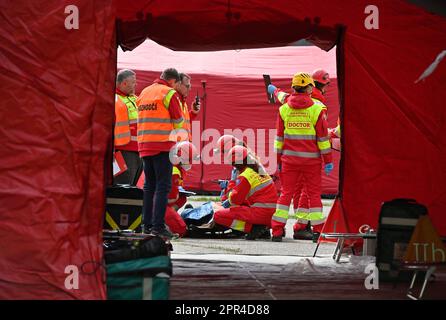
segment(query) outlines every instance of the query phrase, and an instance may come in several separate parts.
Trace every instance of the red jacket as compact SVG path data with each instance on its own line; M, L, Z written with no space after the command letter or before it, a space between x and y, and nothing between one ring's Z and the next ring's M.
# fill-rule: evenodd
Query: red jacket
M175 142L168 141L170 142L152 142L138 143L138 147L141 158L147 156L152 156L157 154L161 152L169 152L171 148L175 145ZM170 117L174 120L178 120L182 118L182 113L180 103L181 99L179 94L175 93L170 101L169 109ZM157 79L153 82L163 84L169 86L168 82L161 79Z
M286 102L291 108L300 109L305 109L315 104L308 94L300 93L294 93L286 97ZM328 127L326 111L324 108L319 115L318 119L315 126L316 136L318 138L323 138L328 137ZM306 141L298 140L287 140L284 147L293 150L295 146L300 151L305 152L307 147L309 152L314 152L315 141L311 140ZM320 163L320 158L305 158L290 156L286 157L288 163L299 165L308 165ZM279 113L278 113L276 125L277 132L277 136L283 138L284 136L284 122ZM321 155L324 163L328 163L332 162L332 156L330 151L329 153ZM283 155L278 154L278 163L281 163Z

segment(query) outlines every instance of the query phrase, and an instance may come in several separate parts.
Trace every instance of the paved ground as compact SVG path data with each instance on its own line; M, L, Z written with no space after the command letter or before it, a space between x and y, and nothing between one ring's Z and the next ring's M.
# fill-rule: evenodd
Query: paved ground
M369 290L365 288L365 269L368 264L374 264L374 257L351 256L347 250L338 264L331 257L335 244L329 243L321 244L316 258L312 258L316 245L310 241L298 241L292 239L292 227L295 220L289 219L286 227L287 235L282 244L266 240L247 241L243 239L180 239L172 241L173 251L171 255L174 269L174 275L171 280L171 299L178 300L250 300L339 299L408 299L406 295L409 283L402 283L395 286L390 283L379 282L379 290ZM438 273L435 282L430 284L425 294L426 299L446 299L446 273ZM324 201L324 213L328 214L332 201ZM195 207L204 201L192 202Z
M273 256L260 258L250 256L230 255L219 257L212 255L192 256L173 256L174 274L171 280L171 286L170 299L175 300L278 300L321 299L341 300L350 299L375 299L379 300L408 299L406 295L409 283L400 283L395 286L391 283L379 282L377 289L365 289L366 276L364 272L365 266L369 261L362 263L353 262L345 258L338 264L329 257L312 258L294 257L294 260L289 258ZM425 293L424 299L446 299L446 273L438 273L434 282L430 283ZM416 294L422 285L418 283Z
M175 254L235 254L258 255L276 255L280 252L280 255L305 256L312 256L317 245L309 241L292 240L293 230L293 225L296 219L289 219L286 226L286 236L282 243L274 243L270 240L263 240L247 241L243 239L191 239L185 238L172 241ZM333 252L334 248L334 244L328 243L320 246L317 253L324 254L328 254ZM324 200L324 214L328 215L330 209L333 202L332 200ZM205 202L203 201L188 201L195 207Z

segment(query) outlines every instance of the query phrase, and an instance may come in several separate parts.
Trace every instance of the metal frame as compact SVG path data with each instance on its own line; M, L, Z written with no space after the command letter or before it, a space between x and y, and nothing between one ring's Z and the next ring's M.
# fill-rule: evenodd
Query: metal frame
M376 234L374 233L323 233L319 236L325 239L338 239L337 242L332 258L338 263L339 263L344 245L345 239L376 239ZM314 252L313 257L315 257L319 247L320 243L319 241Z

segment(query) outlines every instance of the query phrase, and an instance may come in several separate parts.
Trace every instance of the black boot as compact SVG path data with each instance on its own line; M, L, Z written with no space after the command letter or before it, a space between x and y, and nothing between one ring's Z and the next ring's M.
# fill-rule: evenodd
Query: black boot
M246 240L267 239L269 239L269 228L263 225L253 225L250 233L248 233L245 237ZM264 238L266 237L267 234L268 236L268 238Z
M312 224L308 223L305 229L301 229L297 231L294 231L293 238L293 239L298 240L313 240L313 233L311 229L311 225Z

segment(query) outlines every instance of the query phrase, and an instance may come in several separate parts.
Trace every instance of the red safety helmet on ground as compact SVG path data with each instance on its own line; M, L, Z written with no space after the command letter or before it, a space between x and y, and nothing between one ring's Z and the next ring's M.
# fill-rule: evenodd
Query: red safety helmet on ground
M314 71L312 75L313 80L322 84L326 84L330 83L330 80L328 72L322 69L318 69Z
M198 161L200 158L199 153L197 149L193 144L188 141L184 141L177 143L174 148L173 156L171 160L172 163L176 165L177 164L191 164L195 161Z
M213 149L214 153L218 153L222 152L223 154L227 154L230 149L235 146L244 144L243 143L243 142L238 139L234 136L233 135L225 134L226 135L222 135L217 141L216 143L217 147Z

